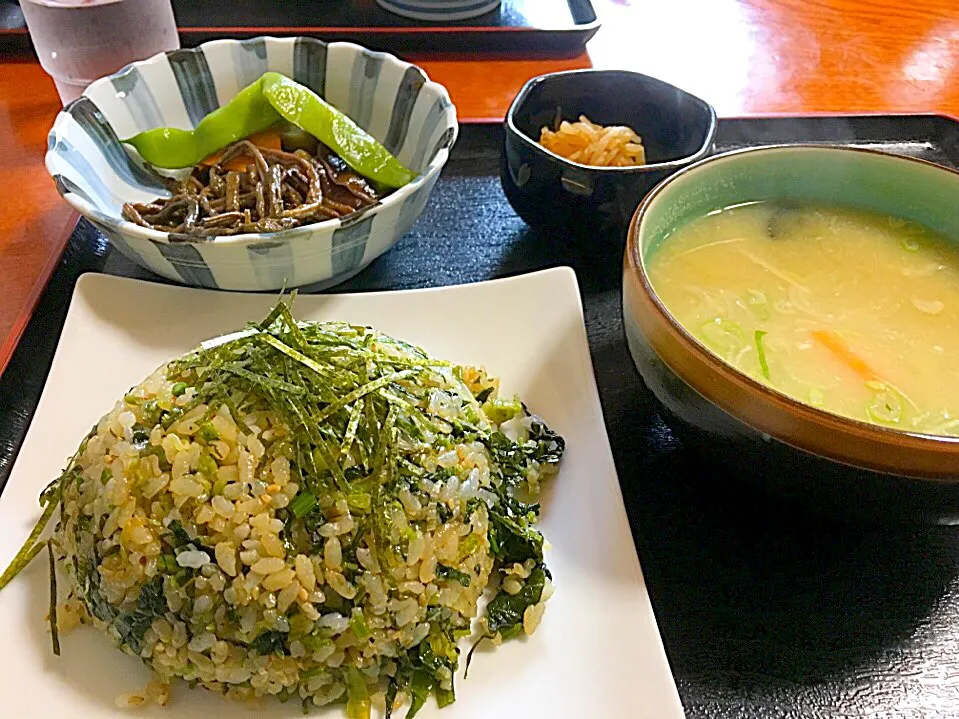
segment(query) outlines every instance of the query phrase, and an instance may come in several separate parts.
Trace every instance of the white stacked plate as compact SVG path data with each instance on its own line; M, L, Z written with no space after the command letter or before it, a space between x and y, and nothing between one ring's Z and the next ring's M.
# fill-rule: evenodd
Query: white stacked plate
M431 21L457 21L476 17L491 11L500 5L500 0L375 0L379 5L385 9L396 14L413 19Z

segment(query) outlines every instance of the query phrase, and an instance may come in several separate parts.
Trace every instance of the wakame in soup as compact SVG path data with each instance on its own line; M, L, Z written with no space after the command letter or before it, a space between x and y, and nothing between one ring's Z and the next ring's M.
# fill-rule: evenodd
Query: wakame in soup
M948 241L923 226L892 216L827 205L760 202L731 207L693 220L664 238L647 259L647 272L656 293L674 318L712 352L753 378L800 401L840 415L898 429L931 434L959 435L959 252Z

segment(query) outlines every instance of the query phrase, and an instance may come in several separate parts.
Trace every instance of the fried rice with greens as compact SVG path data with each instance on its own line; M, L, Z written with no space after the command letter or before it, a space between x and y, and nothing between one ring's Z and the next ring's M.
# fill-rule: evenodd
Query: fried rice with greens
M453 679L461 656L456 642L474 632L495 642L535 630L553 586L543 559L543 536L534 528L540 505L528 502L558 467L565 443L517 399L499 398L497 381L481 370L436 360L417 348L364 327L340 323L296 323L289 303L280 302L263 323L214 341L160 367L97 423L63 472L42 494L43 518L12 565L0 578L0 589L45 546L66 571L68 587L60 586L59 627L85 620L107 633L126 652L141 658L156 674L150 698L163 702L175 677L239 699L270 695L302 702L304 708L342 702L350 719L369 718L373 706L389 714L408 702L412 718L432 694L441 707L454 701ZM40 540L44 524L60 511L50 542ZM59 652L56 598L52 623L55 650ZM477 619L479 599L493 596ZM148 698L134 695L128 705Z

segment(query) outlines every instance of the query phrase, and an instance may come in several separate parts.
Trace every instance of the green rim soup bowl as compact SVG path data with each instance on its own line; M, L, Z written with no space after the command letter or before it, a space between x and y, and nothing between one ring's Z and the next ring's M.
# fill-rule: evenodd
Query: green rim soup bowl
M629 227L624 262L623 313L629 349L645 384L665 409L663 418L687 445L724 469L723 475L745 478L776 495L834 515L897 522L959 523L959 437L926 435L850 419L802 403L748 377L711 352L678 323L654 291L646 272L646 262L673 230L712 211L739 204L765 200L812 201L882 212L918 222L959 244L959 173L928 162L864 149L806 145L755 148L717 155L685 168L655 187L638 208Z

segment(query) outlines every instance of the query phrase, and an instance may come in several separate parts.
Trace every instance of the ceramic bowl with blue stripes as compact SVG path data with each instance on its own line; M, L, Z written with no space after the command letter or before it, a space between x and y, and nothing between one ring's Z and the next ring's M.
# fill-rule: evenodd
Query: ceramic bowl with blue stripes
M244 40L219 40L154 56L97 81L59 114L49 135L46 165L61 195L104 234L122 254L159 275L186 285L235 290L272 290L307 285L319 290L350 278L399 240L422 212L457 136L456 112L444 87L427 79L424 71L389 54L370 51L353 43L327 43L311 38L259 38ZM171 241L169 234L132 224L120 216L124 202L147 202L169 194L162 176L119 140L154 127L192 128L205 116L225 103L267 71L280 72L311 88L353 119L420 176L383 199L380 203L349 216L273 233L227 236L205 241Z
M501 0L377 0L378 4L385 9L396 14L413 19L431 21L456 21L474 18L492 11L500 5Z

